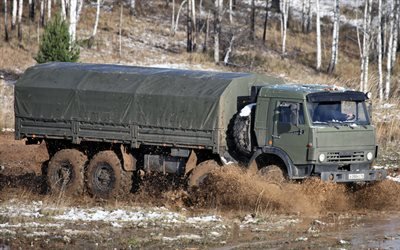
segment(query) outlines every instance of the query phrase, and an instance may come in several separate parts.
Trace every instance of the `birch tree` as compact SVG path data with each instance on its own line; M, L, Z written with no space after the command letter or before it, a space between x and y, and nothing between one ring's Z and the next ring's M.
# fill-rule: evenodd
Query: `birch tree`
M131 15L135 15L136 13L135 14L136 4L136 0L130 0L129 3L130 16Z
M175 0L173 0L172 3L172 11L171 26L171 32L173 35L174 31L174 27L175 25L174 26L175 18Z
M335 71L335 69L338 59L339 43L339 39L340 19L340 2L339 0L335 0L334 15L333 22L332 43L331 54L331 58L330 63L328 69L328 73L331 74Z
M370 29L371 23L372 1L373 0L365 0L364 12L363 25L363 41L361 59L361 63L360 90L363 91L368 91L369 87L368 86L368 77L369 59L370 39L371 27Z
M4 23L5 37L5 41L7 42L9 41L8 26L8 18L7 1L9 0L4 0Z
M41 26L44 26L45 22L44 7L44 3L45 5L44 1L46 0L40 0L40 20Z
M223 0L214 0L214 61L215 63L219 63L220 57L219 51L221 27L222 18Z
M289 0L282 0L280 1L281 7L280 5L281 11L281 26L282 44L282 55L285 55L286 51L286 42L287 30L287 26L289 7Z
M392 65L393 60L392 58L395 51L393 50L394 44L395 24L395 13L394 13L396 10L398 5L396 0L392 0L390 1L390 5L389 14L390 12L389 21L389 34L387 52L387 62L386 67L387 71L386 74L385 91L384 95L386 100L388 100L390 95L391 85L391 75L393 66Z
M179 21L180 13L185 3L186 5L187 1L188 0L186 0L182 1L182 2L178 10L178 11L175 24L174 33L174 34L176 33L178 29Z
M70 0L69 19L69 32L71 39L71 43L74 43L76 40L76 33L77 15L77 0Z
M321 49L321 39L320 20L320 15L319 0L316 0L316 26L317 50L316 70L319 71L320 71L321 67L321 56L322 58Z
M16 26L17 12L17 0L13 0L12 9L11 27L11 30L15 30Z
M66 4L65 0L60 0L61 2L61 19L64 21L65 20L67 15L66 14Z
M50 21L51 19L52 4L52 0L47 0L47 20Z
M378 79L379 99L381 103L383 100L383 81L382 62L382 23L381 25L382 17L382 0L378 0L378 23L377 42L378 62Z
M18 0L18 18L17 22L18 26L18 39L21 43L22 39L22 21L23 5L23 0Z
M98 25L100 13L100 0L97 0L96 5L96 14L94 26L91 38L94 39L95 35L96 37Z
M233 16L232 18L233 14L233 1L231 0L229 0L229 21L231 25L233 22Z

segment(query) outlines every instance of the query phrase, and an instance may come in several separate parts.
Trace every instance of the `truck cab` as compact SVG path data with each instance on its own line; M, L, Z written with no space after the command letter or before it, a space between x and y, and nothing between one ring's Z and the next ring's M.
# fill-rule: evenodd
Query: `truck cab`
M301 179L312 176L318 176L323 180L337 182L373 181L384 179L387 173L383 170L372 170L373 161L377 157L378 149L376 143L374 127L371 122L366 102L368 99L365 93L345 89L319 85L270 85L259 88L256 106L254 113L254 135L256 139L257 149L250 162L257 161L259 169L269 165L279 165L288 179Z

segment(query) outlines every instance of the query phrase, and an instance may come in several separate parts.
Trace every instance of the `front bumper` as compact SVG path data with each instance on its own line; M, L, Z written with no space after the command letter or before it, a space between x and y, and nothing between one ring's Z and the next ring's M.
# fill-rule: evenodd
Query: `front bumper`
M382 180L386 178L387 174L386 170L382 169L378 169L380 170L372 170L350 171L332 171L322 172L320 173L322 181L339 182L364 182L377 181Z

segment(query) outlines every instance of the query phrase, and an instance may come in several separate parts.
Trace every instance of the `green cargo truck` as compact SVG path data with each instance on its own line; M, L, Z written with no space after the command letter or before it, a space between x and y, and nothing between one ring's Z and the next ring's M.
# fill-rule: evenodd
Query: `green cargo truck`
M246 73L227 73L95 64L49 63L29 68L15 85L15 139L26 139L26 144L35 144L45 141L50 157L47 172L48 183L52 191L63 191L73 194L81 194L85 190L95 196L103 198L115 197L131 190L134 173L160 172L186 178L190 186L197 186L213 168L234 162L251 168L268 177L291 179L302 179L312 176L317 176L324 180L336 182L361 182L381 180L386 176L385 170L374 170L370 167L377 156L375 135L366 104L367 97L365 93L319 85L286 84L278 78Z

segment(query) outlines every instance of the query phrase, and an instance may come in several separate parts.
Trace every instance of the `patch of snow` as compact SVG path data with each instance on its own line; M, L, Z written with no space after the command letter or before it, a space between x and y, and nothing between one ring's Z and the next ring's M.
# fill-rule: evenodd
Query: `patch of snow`
M400 176L393 177L389 176L387 176L386 179L396 182L400 183Z
M251 113L252 108L257 105L255 104L257 103L254 103L246 105L244 108L242 108L239 114L240 117L248 117Z
M210 236L214 237L215 238L221 237L223 235L220 233L215 231L211 231L213 232L210 232Z
M9 234L14 235L17 233L15 231L7 229L0 229L0 234Z
M50 227L54 227L59 228L64 226L64 224L60 223L44 223L30 222L24 223L10 224L7 222L8 223L0 224L0 228L39 228Z
M296 241L306 241L309 239L306 237L299 237L294 240Z
M111 222L111 225L116 228L121 228L124 227L120 224L116 222Z
M165 241L174 241L183 239L187 240L191 240L198 241L202 240L202 237L198 235L194 234L187 234L185 235L179 235L175 237L163 237L162 240Z
M49 235L49 233L47 232L34 232L30 233L24 235L27 237L39 237L37 236L41 237L44 237Z
M203 223L216 222L220 222L222 221L221 218L214 215L209 215L211 216L192 217L189 218L185 221L188 223Z
M381 107L384 109L389 109L397 106L395 105L397 104L384 103Z
M13 128L2 128L2 130L0 131L5 132L13 132L16 130Z

